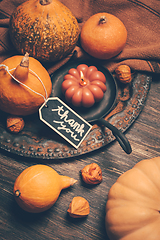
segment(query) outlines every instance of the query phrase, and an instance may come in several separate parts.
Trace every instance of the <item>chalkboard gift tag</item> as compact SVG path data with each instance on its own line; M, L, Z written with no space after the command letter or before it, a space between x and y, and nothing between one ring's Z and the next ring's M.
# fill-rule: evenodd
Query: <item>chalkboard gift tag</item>
M40 120L42 121L61 136L72 145L76 148L78 148L89 132L91 130L92 126L68 106L61 100L57 97L50 97L52 98L48 98L46 102L40 107L39 112Z

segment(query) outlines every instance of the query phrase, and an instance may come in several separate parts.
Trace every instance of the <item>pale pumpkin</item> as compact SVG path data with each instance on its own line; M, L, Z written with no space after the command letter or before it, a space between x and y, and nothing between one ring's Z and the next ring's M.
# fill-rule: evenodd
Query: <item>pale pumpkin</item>
M7 59L2 62L0 66L0 108L1 110L14 115L23 115L21 116L32 114L38 111L39 107L43 104L46 98L51 94L52 88L52 83L49 74L39 61L31 57L30 58L27 53L24 57L19 55L14 56ZM9 72L7 71L6 67L8 68ZM16 78L19 82L19 83L15 80Z
M41 61L55 61L59 60L63 58L71 52L74 48L77 42L79 35L79 28L78 23L75 17L67 7L57 0L29 0L18 6L11 16L10 21L10 25L9 29L10 35L14 45L19 52L23 54L26 52L31 56Z
M94 66L89 66L85 64L79 64L76 69L72 67L64 77L64 81L62 83L62 91L64 94L67 101L68 102L72 103L74 106L79 107L89 107L93 106L95 102L97 102L101 101L107 88L106 87L105 82L106 84L106 79L105 75Z
M74 184L76 180L67 176L63 176L58 174L54 169L46 165L41 164L37 164L27 168L18 176L14 184L14 186L13 193L16 201L20 207L24 210L28 212L37 213L45 211L52 207L57 200L60 194L61 190L69 187Z
M143 160L138 163L131 169L126 172L119 177L115 183L111 188L108 194L108 198L106 206L106 229L110 240L160 240L160 174L160 157L156 157L148 160Z

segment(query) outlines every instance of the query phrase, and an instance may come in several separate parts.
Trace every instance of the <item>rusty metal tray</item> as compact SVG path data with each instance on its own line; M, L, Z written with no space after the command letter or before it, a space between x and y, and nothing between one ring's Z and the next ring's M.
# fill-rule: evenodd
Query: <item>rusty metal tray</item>
M18 134L14 134L9 132L6 127L6 123L7 113L0 111L0 148L17 155L34 158L47 159L63 159L81 155L91 152L107 145L116 139L115 138L110 130L94 124L90 132L82 143L78 149L76 149L73 147L47 126L42 122L39 119L38 113L25 117L24 116L25 125L24 129ZM133 123L139 115L143 108L150 88L150 84L152 80L151 76L145 74L139 73L134 73L132 78L132 82L126 85L118 83L118 95L116 103L114 109L104 118L107 120L123 132L125 132Z

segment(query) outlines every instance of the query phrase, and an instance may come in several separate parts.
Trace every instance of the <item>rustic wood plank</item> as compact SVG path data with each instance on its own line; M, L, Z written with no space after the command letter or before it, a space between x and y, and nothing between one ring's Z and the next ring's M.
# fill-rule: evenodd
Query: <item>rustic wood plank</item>
M25 158L11 154L2 150L0 150L0 209L0 238L6 240L10 239L15 240L48 239L75 240L73 239L100 240L108 239L105 229L105 206L107 199L107 193L112 185L121 174L129 169L142 159L152 158L160 155L160 123L159 119L160 115L160 90L159 77L153 79L146 103L142 112L135 122L126 133L126 135L132 146L133 151L129 156L122 151L117 142L113 142L105 147L85 155L65 160L41 160ZM78 180L76 184L70 188L62 191L58 200L52 208L45 212L40 214L32 214L24 212L16 203L12 194L14 182L17 176L26 168L36 163L44 163L54 168L59 174L68 175ZM84 166L95 161L101 167L103 174L103 180L101 184L91 187L86 186L81 180L80 171ZM67 211L69 204L74 196L84 196L89 202L91 210L89 216L83 219L73 219L68 216Z

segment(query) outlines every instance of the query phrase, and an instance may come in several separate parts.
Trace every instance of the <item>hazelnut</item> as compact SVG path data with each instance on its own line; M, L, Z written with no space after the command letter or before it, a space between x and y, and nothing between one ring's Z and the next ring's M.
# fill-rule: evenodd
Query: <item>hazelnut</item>
M93 163L90 164L84 167L81 171L81 175L84 182L88 184L98 184L102 182L102 171L100 167L97 165L99 164Z
M9 116L7 119L7 128L10 132L17 133L21 131L24 127L25 124L23 118L16 116Z
M116 74L116 78L123 83L127 83L131 82L132 78L131 77L131 70L129 66L127 65L120 65L116 68L115 72Z
M71 202L67 211L71 217L76 218L80 218L85 217L89 214L90 210L89 204L87 200L85 198L78 196L76 198L75 196L72 200L72 202Z

